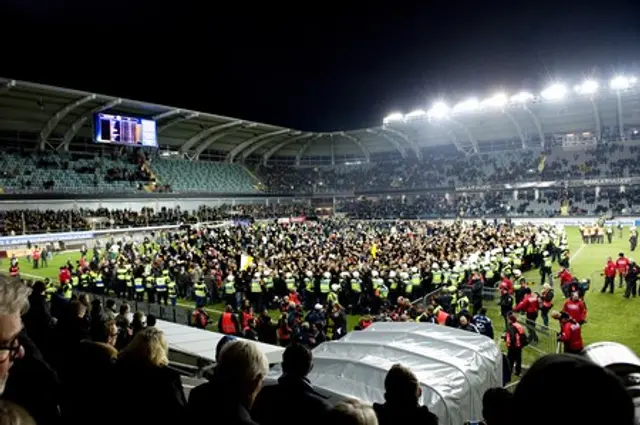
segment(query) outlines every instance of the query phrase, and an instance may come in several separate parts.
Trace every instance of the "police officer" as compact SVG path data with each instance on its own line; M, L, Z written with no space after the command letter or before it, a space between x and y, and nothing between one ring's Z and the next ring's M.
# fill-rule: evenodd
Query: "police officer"
M164 303L164 305L168 305L168 296L166 284L167 283L167 279L164 275L156 276L155 283L155 289L157 296L157 303Z
M202 281L200 281L195 283L193 287L196 304L197 305L201 306L205 306L207 302L207 291L206 284Z

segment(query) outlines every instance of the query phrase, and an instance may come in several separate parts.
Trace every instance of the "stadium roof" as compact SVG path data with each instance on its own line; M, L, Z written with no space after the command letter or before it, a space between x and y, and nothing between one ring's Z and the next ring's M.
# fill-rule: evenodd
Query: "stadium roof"
M42 147L48 144L65 149L76 136L92 138L92 113L104 111L157 120L159 146L169 146L191 155L204 152L208 149L227 152L227 159L239 160L252 154L264 157L306 157L323 156L368 158L372 154L397 150L404 155L408 152L420 152L420 148L454 144L459 150L471 152L483 142L501 140L518 140L525 146L545 135L600 130L618 127L618 107L622 110L623 125L640 125L640 93L636 88L622 92L620 105L615 92L600 93L596 96L573 96L562 101L547 101L536 98L525 107L500 108L474 113L456 115L455 119L432 120L409 114L396 121L392 120L379 127L358 130L323 133L307 132L180 108L15 80L0 78L0 131L7 131L37 134Z

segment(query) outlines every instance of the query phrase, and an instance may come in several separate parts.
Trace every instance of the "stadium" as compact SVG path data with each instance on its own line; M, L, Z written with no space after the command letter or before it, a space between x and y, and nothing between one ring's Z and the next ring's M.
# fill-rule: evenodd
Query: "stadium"
M552 353L580 351L624 375L640 369L636 287L640 270L633 260L640 220L640 85L634 75L613 75L608 79L555 82L537 92L495 93L485 99L437 100L423 109L388 114L376 128L315 133L95 93L0 78L0 136L5 144L0 177L0 241L3 273L40 289L57 322L44 323L28 312L24 317L26 331L62 376L77 384L79 378L50 340L49 332L69 344L78 343L76 322L63 320L69 305L88 315L83 303L93 302L92 318L109 305L139 325L123 332L142 332L151 317L167 338L169 367L178 372L187 397L216 362L216 345L226 334L253 340L271 365L282 362L286 345L310 346L316 366L309 375L310 382L331 401L351 397L370 404L385 400L385 375L398 362L411 369L422 392L420 401L446 425L482 418L482 393L493 387L517 388L521 374L514 350L521 350L522 376L537 359ZM41 423L53 423L36 405L15 397ZM529 342L519 346L509 336L520 328ZM2 348L13 361L22 348ZM266 377L275 382L281 372L276 365ZM553 300L546 300L548 282L556 292Z

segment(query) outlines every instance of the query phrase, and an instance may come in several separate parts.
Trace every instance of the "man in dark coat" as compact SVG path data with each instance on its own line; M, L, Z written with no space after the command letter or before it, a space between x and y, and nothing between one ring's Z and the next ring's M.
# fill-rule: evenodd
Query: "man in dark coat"
M257 396L252 411L252 417L261 425L296 425L300 422L300 418L305 418L305 424L321 424L325 414L329 409L327 398L314 390L307 377L312 368L312 353L307 347L301 344L293 344L287 348L283 354L282 368L283 372L276 385L269 385L264 387ZM283 408L282 403L286 403L286 412L283 416Z
M421 395L421 390L416 376L408 369L400 364L395 364L389 371L385 379L385 404L374 403L373 407L376 413L379 425L409 424L438 425L438 418L424 406L419 406L419 399Z

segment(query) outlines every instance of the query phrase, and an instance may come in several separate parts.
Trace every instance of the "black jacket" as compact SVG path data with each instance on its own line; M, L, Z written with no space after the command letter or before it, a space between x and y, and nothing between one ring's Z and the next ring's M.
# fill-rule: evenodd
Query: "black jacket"
M315 391L308 380L284 375L278 379L278 384L265 386L257 396L252 409L252 417L261 425L298 425L302 417L307 425L322 424L325 413L329 410L327 398ZM283 414L283 406L285 406L286 414Z
M28 337L24 331L20 337L20 342L24 348L25 354L23 358L16 360L11 369L2 398L13 402L23 407L34 419L38 425L56 425L61 423L59 409L61 398L61 386L54 370L46 363L38 349Z
M211 418L212 412L215 412L215 423L230 425L258 425L252 419L247 409L234 402L229 402L225 400L225 390L224 386L216 381L215 372L210 381L200 385L192 390L189 395L188 408L188 419L183 423L200 424L206 424L211 422Z
M158 367L124 359L120 359L116 364L116 372L114 378L118 384L117 392L113 394L113 403L118 406L119 412L124 412L117 422L121 425L160 424L174 424L183 422L186 412L186 402L180 377L178 373L167 367Z
M438 420L437 416L430 412L426 406L422 406L416 405L412 406L389 404L391 403L380 404L374 403L373 408L376 413L379 425L411 424L430 425L438 425Z

